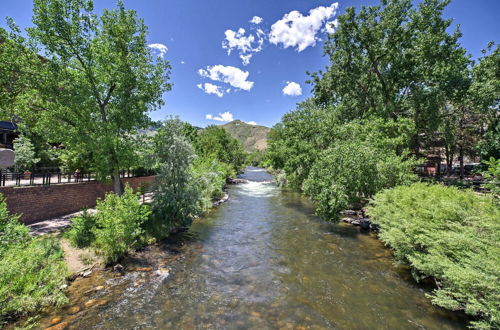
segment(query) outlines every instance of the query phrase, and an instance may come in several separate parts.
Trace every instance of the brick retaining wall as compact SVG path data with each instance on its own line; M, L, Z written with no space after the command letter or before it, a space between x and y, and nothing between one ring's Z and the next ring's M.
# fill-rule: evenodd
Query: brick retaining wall
M20 187L0 187L0 193L6 197L8 210L13 214L22 214L21 221L26 224L30 224L79 211L84 208L90 208L96 206L96 199L105 197L105 193L113 190L112 185L99 182L88 182L86 183L74 183L44 186ZM123 182L129 184L134 190L144 183L150 183L154 181L155 176L148 176L146 177L123 178Z

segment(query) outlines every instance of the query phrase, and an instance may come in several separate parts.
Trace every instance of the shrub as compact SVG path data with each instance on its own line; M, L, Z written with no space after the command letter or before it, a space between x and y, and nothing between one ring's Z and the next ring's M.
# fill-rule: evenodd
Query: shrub
M0 258L2 258L4 254L11 246L19 244L23 244L29 241L29 229L24 225L19 222L19 216L10 215L7 209L5 198L0 193Z
M98 201L96 206L97 212L94 216L96 221L95 240L94 245L107 263L112 263L117 261L131 249L139 247L141 243L141 236L144 232L142 226L146 221L151 213L149 205L140 205L138 194L133 193L132 189L127 186L123 195L119 196L113 193L107 194L104 200Z
M64 233L66 237L74 247L83 248L90 246L94 242L95 238L96 224L96 217L88 212L87 210L84 210L81 215L73 218L71 226L69 230Z
M430 296L434 304L453 310L462 310L481 319L471 323L476 328L500 327L500 246L500 209L491 196L479 196L471 191L450 187L420 183L409 186L402 186L380 192L374 198L369 208L369 213L374 223L381 227L380 239L394 249L394 255L398 262L411 264L416 281L430 276L435 279L437 287Z
M482 173L485 178L486 182L485 187L495 194L500 195L500 159L495 159L494 157L490 157L489 161L483 161L484 164L488 166L486 170Z
M192 166L194 180L201 191L201 196L204 200L202 210L210 207L212 201L222 198L224 194L223 190L227 178L235 175L235 172L232 166L214 159L203 159L199 158L194 163L193 168Z
M12 245L0 260L0 325L10 319L38 311L42 308L51 305L60 305L68 301L60 288L65 282L67 271L62 258L63 252L57 239L53 238L35 238L24 244Z
M355 206L369 198L374 194L382 189L409 183L416 178L412 171L414 164L413 160L404 160L403 156L398 156L389 150L383 152L379 149L373 147L367 143L359 142L339 142L335 146L322 153L312 168L303 185L304 192L318 203L317 212L321 217L331 220L336 220L339 216L339 212L350 206Z

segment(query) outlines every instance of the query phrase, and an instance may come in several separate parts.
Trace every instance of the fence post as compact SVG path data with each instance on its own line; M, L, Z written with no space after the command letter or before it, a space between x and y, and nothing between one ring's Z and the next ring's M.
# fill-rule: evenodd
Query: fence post
M36 174L32 173L30 175L30 185L34 185L35 175Z
M58 176L58 183L61 183L61 174L59 171Z

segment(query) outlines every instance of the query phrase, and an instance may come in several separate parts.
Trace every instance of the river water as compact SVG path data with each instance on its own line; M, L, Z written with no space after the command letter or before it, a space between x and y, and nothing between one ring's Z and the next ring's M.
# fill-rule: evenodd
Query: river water
M169 247L146 250L143 254L152 254L163 262L159 271L154 265L151 272L131 271L121 278L102 277L103 290L87 294L86 299L106 298L105 303L85 309L83 301L78 304L85 310L71 317L70 328L81 329L97 328L114 329L385 329L465 329L465 321L457 314L448 312L431 305L424 289L411 280L408 270L394 265L390 252L372 235L350 225L326 223L315 216L313 207L307 199L297 193L282 190L268 182L271 178L263 169L249 167L243 176L251 182L229 187L230 200L194 223L182 242Z

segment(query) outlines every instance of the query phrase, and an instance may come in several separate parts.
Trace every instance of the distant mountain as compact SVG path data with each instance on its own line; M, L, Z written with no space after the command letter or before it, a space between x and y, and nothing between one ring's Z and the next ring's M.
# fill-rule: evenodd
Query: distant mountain
M269 133L271 130L271 128L263 126L255 125L248 124L239 120L235 120L221 126L233 137L240 141L243 146L245 151L250 152L259 150L263 150L267 148L267 141Z

